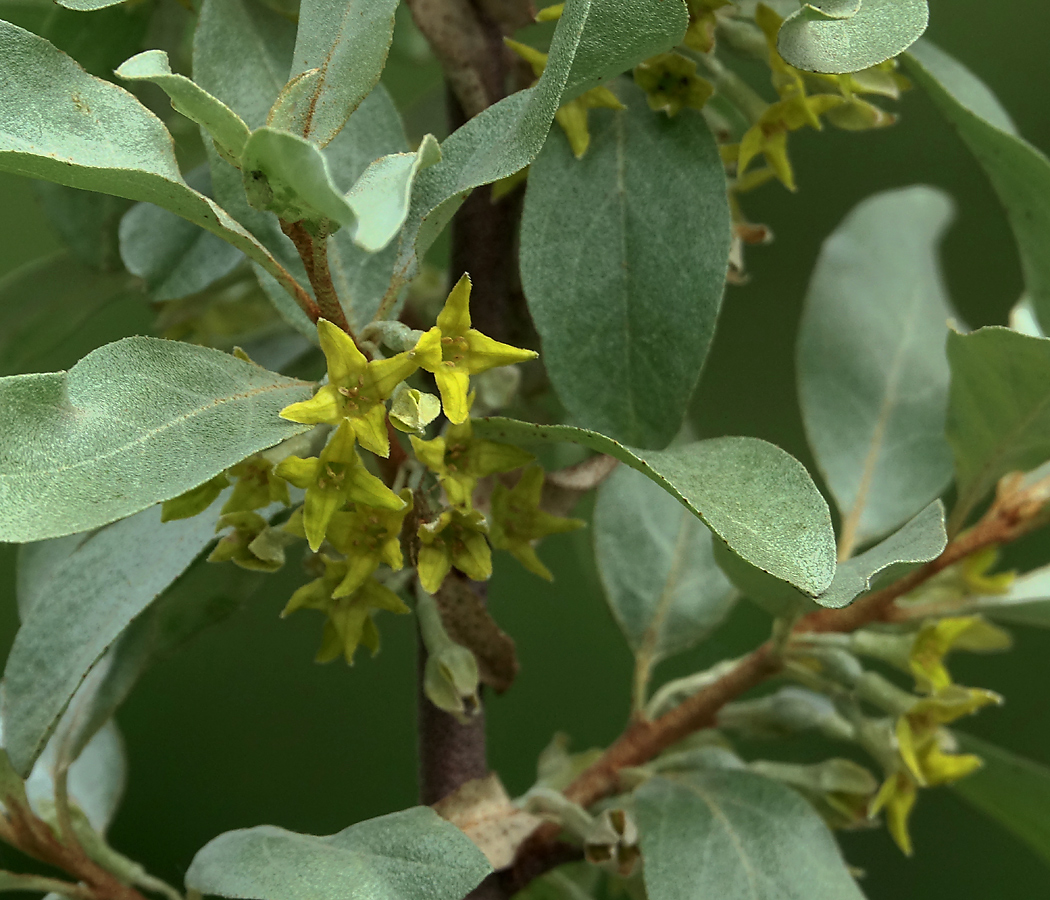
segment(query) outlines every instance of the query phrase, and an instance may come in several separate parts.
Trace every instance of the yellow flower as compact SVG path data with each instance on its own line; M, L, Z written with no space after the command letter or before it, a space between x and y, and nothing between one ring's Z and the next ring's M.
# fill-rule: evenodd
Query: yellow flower
M512 445L475 438L470 419L460 424L450 426L443 435L428 441L410 435L411 443L417 457L427 468L436 473L452 506L470 508L472 495L479 479L493 474L511 471L532 462L533 454Z
M961 570L964 583L969 593L981 595L1000 595L1008 592L1016 576L1016 571L1009 571L992 574L988 574L998 561L998 548L991 546L969 556L962 563Z
M917 784L906 770L898 770L887 778L873 800L869 810L869 816L873 817L881 811L885 811L887 827L896 844L907 857L912 855L913 847L908 828L908 821L917 798Z
M438 334L429 333L421 337L414 349L400 353L388 359L368 361L348 334L327 320L322 319L317 322L321 347L327 360L329 381L310 400L292 404L281 411L281 418L304 424L326 423L334 425L346 422L363 447L383 457L389 456L385 403L397 386L422 365L431 370L439 363L441 356Z
M911 855L912 845L906 826L920 786L935 786L956 781L970 774L982 765L980 758L973 755L952 753L954 742L951 736L942 726L990 704L1001 703L1001 697L990 691L951 685L917 701L905 714L897 718L894 729L898 760L871 804L870 816L885 808L888 830L905 855Z
M529 571L549 581L554 579L552 574L539 558L533 546L534 542L548 535L573 531L585 525L583 520L555 516L540 508L544 471L539 465L526 468L513 490L499 484L495 487L491 500L492 522L490 538L493 548L507 550Z
M478 581L488 580L492 573L491 552L486 537L488 529L483 515L479 512L447 509L434 521L420 526L418 533L421 545L419 550L417 566L419 580L424 590L432 594L438 591L453 566L472 579Z
M337 598L351 594L375 573L381 563L396 571L404 567L400 538L404 518L412 508L412 492L405 488L400 495L405 504L401 510L390 510L361 506L352 511L338 512L333 516L327 531L328 540L334 548L346 557L347 573L332 595Z
M317 551L324 539L329 523L336 512L350 501L379 509L400 510L406 506L405 501L392 492L382 481L367 470L354 447L354 431L345 420L338 428L318 458L304 459L290 455L277 466L277 475L306 491L303 513L303 528L311 549Z
M426 354L419 356L419 366L433 373L440 392L445 415L454 424L462 424L469 415L468 391L470 375L480 373L495 367L513 364L535 358L538 354L499 342L472 328L469 307L471 283L468 275L464 274L449 294L435 326L420 339L417 350L425 344ZM440 346L440 358L430 352L430 346Z
M690 23L683 41L685 45L702 53L709 53L713 51L715 46L715 31L717 24L715 10L729 4L731 0L689 0L688 5L690 16Z
M732 155L735 151L738 177L743 175L754 158L761 154L778 179L790 190L796 190L794 175L787 153L787 134L808 125L821 130L819 116L845 102L840 96L827 94L811 96L795 94L770 105L755 124L746 132L734 152L733 145L727 145L726 154Z
M645 60L634 69L633 77L637 85L646 92L648 105L653 111L665 111L671 118L687 107L700 111L714 92L713 85L696 74L697 66L695 62L677 53L669 52Z
M373 579L367 579L350 595L334 597L333 592L346 579L347 563L323 557L325 572L323 576L298 589L282 612L282 618L300 609L315 609L326 613L327 618L316 662L328 662L342 655L348 664L353 664L356 648L362 643L375 654L379 647L379 635L373 617L373 611L384 610L398 614L406 614L411 611L395 593Z
M977 652L1007 649L1011 643L1009 634L978 616L946 618L925 623L916 635L909 655L909 667L919 689L928 692L934 692L947 687L953 682L944 663L944 659L951 650L958 649Z
M222 508L222 514L256 510L277 502L290 505L287 483L275 475L273 464L257 454L232 467L228 474L237 479L230 497Z

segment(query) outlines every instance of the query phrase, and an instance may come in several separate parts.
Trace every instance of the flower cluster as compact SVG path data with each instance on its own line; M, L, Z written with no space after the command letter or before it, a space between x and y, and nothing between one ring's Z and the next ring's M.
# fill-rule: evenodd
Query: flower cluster
M728 708L719 723L752 731L817 728L834 739L855 741L881 765L884 779L865 795L853 797L844 806L842 797L825 796L821 803L836 810L828 822L839 828L861 825L882 813L892 837L906 855L913 851L907 824L921 789L950 783L965 777L981 766L980 758L960 752L948 725L1002 699L992 691L956 685L947 667L946 658L952 651L989 652L1009 648L1010 635L976 615L923 619L903 627L872 626L847 635L800 635L789 644L787 670L815 694L795 691ZM865 669L859 657L874 658L912 677L915 692L905 690L878 672Z
M541 537L578 528L582 522L555 517L540 509L543 472L530 453L515 446L476 438L469 415L473 399L471 377L495 368L527 361L537 354L493 340L472 327L470 312L471 282L464 275L449 294L432 328L422 333L391 325L388 342L407 348L384 359L375 348L369 358L351 335L323 318L317 323L319 342L327 364L327 379L310 399L287 406L279 414L288 421L316 426L311 432L243 462L163 506L165 520L197 515L228 491L216 529L224 532L209 559L261 571L274 571L284 564L286 547L304 538L313 554L308 561L316 577L293 594L282 615L304 608L323 611L327 619L318 660L353 659L358 647L378 648L378 632L372 615L378 610L404 614L408 608L386 582L406 565L403 538L410 543L422 589L434 594L454 567L475 581L488 579L492 572L491 546L509 551L532 572L551 578L532 547ZM513 489L499 483L489 492L492 501L475 508L474 496L482 480L529 466ZM271 524L275 509L291 506L289 485L302 492L302 501L282 525ZM440 398L406 383L418 370L432 374ZM395 443L397 463L385 471L391 483L378 476L370 458L390 459ZM443 411L447 423L443 431L427 439L426 428ZM414 461L407 456L396 434L407 431ZM435 509L432 502L439 491L445 500ZM405 484L410 480L421 485L416 493Z

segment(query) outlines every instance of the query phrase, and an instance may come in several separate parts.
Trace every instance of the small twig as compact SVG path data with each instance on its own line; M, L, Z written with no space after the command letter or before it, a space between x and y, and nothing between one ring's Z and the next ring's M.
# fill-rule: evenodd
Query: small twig
M620 789L619 774L624 768L640 766L695 731L714 725L720 708L780 672L784 666L772 640L753 651L719 679L654 720L635 719L605 753L566 788L565 797L587 807ZM874 622L896 619L896 601L946 568L987 547L1009 543L1047 522L1044 508L1050 498L1050 480L1025 487L1022 476L1016 473L1001 480L994 504L974 527L951 541L940 556L879 591L875 591L843 609L818 611L805 616L794 626L793 633L851 632ZM536 871L536 861L545 859L558 835L557 826L541 825L521 847L513 870ZM540 868L533 877L543 873L548 868Z
M308 231L301 222L288 222L280 219L281 230L293 243L302 260L312 287L316 296L319 316L332 322L341 329L352 335L348 321L333 284L327 258L327 238L317 238Z
M5 870L0 870L0 879L10 879L11 884L17 883L21 890L60 894L73 900L98 900L93 892L81 885L59 879L44 876L16 873Z
M72 849L80 849L80 844L73 827L68 790L68 766L63 765L55 770L53 779L55 808L60 838L63 844Z

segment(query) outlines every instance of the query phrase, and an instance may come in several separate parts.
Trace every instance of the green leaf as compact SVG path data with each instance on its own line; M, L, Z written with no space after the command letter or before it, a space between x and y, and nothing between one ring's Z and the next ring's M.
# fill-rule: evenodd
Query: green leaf
M918 186L873 195L855 208L823 245L808 291L797 343L798 388L804 423L817 463L843 516L841 544L851 549L899 526L945 489L951 479L951 453L944 436L949 377L944 347L951 311L937 256L940 240L952 216L952 201L938 189Z
M860 900L863 896L847 868L833 837L814 809L794 791L774 781L747 772L727 770L701 770L668 777L658 776L647 781L633 794L644 862L644 880L651 900L778 900L791 897L812 900Z
M278 418L283 406L310 397L309 384L272 373L213 349L136 336L96 349L67 372L14 376L0 379L0 405L8 419L0 435L0 541L28 542L87 530L129 515L195 487L244 458L310 428Z
M244 258L236 248L194 224L152 204L140 203L132 207L124 216L120 225L120 255L128 271L144 279L154 300L176 299L200 292L231 271ZM187 183L207 196L211 190L208 169L203 167L188 174Z
M495 417L472 420L475 433L480 437L522 445L562 442L574 443L614 457L646 475L679 500L729 546L752 565L814 597L830 587L835 571L834 537L828 507L803 466L783 450L764 441L747 437L717 438L657 451L633 449L595 432L570 426L554 425L546 426Z
M577 161L565 137L556 129L530 170L521 229L521 275L529 308L543 342L544 361L554 387L571 416L583 426L640 447L665 447L679 430L711 342L724 289L731 235L724 167L704 117L689 110L673 118L650 111L639 88L626 84L621 91L627 110L594 110L590 118L591 144L585 156Z
M947 543L943 504L938 500L929 505L895 533L865 552L838 564L831 585L817 596L803 594L790 585L757 568L726 547L715 545L715 559L737 589L773 616L787 617L816 609L816 604L829 608L842 608L870 589L876 578L886 579L902 574L902 570L915 564L930 561L940 555Z
M96 11L89 17L74 8L63 8L45 0L39 5L43 14L39 24L13 19L19 24L46 39L74 59L88 72L101 78L112 80L113 70L124 60L144 46L154 11L154 3L129 3L119 7L114 6Z
M484 856L465 834L427 807L417 807L356 824L332 836L320 837L298 834L270 825L228 832L214 839L197 853L186 875L186 887L202 893L232 898L257 898L261 900L460 900L492 870Z
M905 66L911 67L917 63L940 85L940 90L949 94L952 100L1001 131L1014 136L1019 136L1013 119L989 87L968 68L928 39L924 38L916 43L902 59Z
M0 702L6 748L16 771L28 774L78 687L106 651L134 619L190 565L214 537L219 507L195 517L161 524L161 507L157 506L87 535L75 535L24 547L19 562L19 604L22 621L6 664Z
M947 346L952 375L946 435L954 453L958 497L951 516L949 532L953 533L965 523L970 513L993 489L1000 477L1012 471L1030 471L1050 459L1050 340L1028 336L1003 327L986 327L965 335L950 331Z
M863 0L856 12L847 16L830 16L808 3L785 20L778 35L778 51L789 64L803 70L835 74L854 72L876 65L900 54L921 37L928 24L929 12L926 0Z
M123 739L115 723L111 721L94 734L69 768L67 788L70 798L85 815L93 829L103 835L116 814L124 791L126 780L126 762ZM54 800L54 782L52 773L58 757L59 743L53 739L37 761L26 781L26 792L31 805L42 813Z
M713 549L716 562L733 585L746 597L773 617L787 618L817 609L812 597L800 591L784 580L753 565L724 544L716 542Z
M265 209L290 222L300 221L319 222L326 218L342 225L351 225L355 220L354 212L334 183L325 156L316 144L289 132L268 127L263 127L254 131L245 147L243 161L244 186L249 202L258 209Z
M291 65L295 34L291 22L256 4L246 6L244 0L204 0L194 43L194 74L197 82L236 111L253 129L264 125L268 111L282 86L283 75ZM381 85L371 92L324 153L337 189L345 194L377 158L405 150L407 145L398 113ZM329 260L335 286L352 325L359 329L372 319L389 284L398 248L393 245L372 255L353 243L353 229L341 229L329 241ZM217 158L212 160L213 189L218 200L273 253L302 284L307 278L294 247L281 231L275 215L250 208L246 202L240 173ZM276 281L257 268L262 286L286 320L316 343L316 328ZM231 53L239 60L235 68L227 64Z
M48 222L78 262L106 272L112 272L121 268L118 233L120 220L131 204L126 199L88 191L83 191L46 181L35 181L33 187Z
M0 280L0 315L4 319L0 333L0 375L12 375L71 365L97 345L100 334L115 339L125 336L129 331L148 330L152 317L140 286L125 272L101 272L74 259L65 251L26 264Z
M407 217L412 185L418 172L441 160L440 147L432 135L426 135L417 152L389 154L374 160L345 196L335 185L327 156L314 143L287 132L265 127L253 132L244 151L244 188L249 201L258 209L265 209L288 221L322 222L331 220L339 225L352 226L353 243L369 252L381 251L395 238Z
M242 119L227 106L184 75L173 73L166 52L161 50L147 50L128 59L116 69L115 74L126 81L145 81L156 85L167 93L175 110L200 125L211 136L220 155L233 165L238 165L250 131Z
M441 158L441 148L433 135L426 134L417 151L390 154L375 160L365 171L346 195L346 200L353 209L358 221L354 231L354 243L372 253L383 249L399 232L408 215L414 181L419 172L439 162Z
M59 5L73 10L82 11L92 11L116 5L126 0L55 0Z
M877 575L887 578L892 574L899 573L903 567L932 560L939 556L947 544L943 504L937 499L895 533L865 552L839 564L833 582L825 593L815 598L817 603L827 608L840 608L849 604L858 596L869 589Z
M595 555L607 601L633 652L644 655L651 665L665 657L687 650L705 637L721 622L734 603L735 592L714 561L711 533L686 507L640 472L621 466L604 482L598 492L593 521Z
M541 150L558 106L650 56L669 50L681 41L688 25L688 12L681 0L578 0L567 5L554 31L546 67L536 85L515 93L483 111L454 132L442 144L442 161L419 176L387 299L389 305L416 272L419 261L471 189L511 175L530 164Z
M345 125L349 117L378 82L391 44L397 0L303 0L300 9L289 90L283 93L274 107L272 122L275 127L295 132L323 147L328 144Z
M193 76L198 85L235 111L252 131L265 125L270 108L285 83L285 76L291 65L295 41L295 26L286 18L254 0L203 0L193 43ZM238 64L229 65L232 58Z
M1050 865L1050 768L1020 757L998 746L959 732L954 732L963 750L979 755L984 761L984 766L974 774L952 784L952 788L968 802L997 822L1036 852L1046 863Z
M71 59L43 39L9 23L0 21L0 77L5 85L0 95L0 170L136 200L153 202L224 238L254 260L293 293L298 287L284 268L259 243L220 207L188 186L182 178L174 154L172 140L162 123L125 90L88 74Z
M1050 327L1050 255L1046 251L1050 238L1050 161L1042 152L1012 133L1012 124L986 88L960 64L928 42L921 42L904 59L906 70L951 123L984 169L1005 209L1017 243L1027 292L1045 331Z

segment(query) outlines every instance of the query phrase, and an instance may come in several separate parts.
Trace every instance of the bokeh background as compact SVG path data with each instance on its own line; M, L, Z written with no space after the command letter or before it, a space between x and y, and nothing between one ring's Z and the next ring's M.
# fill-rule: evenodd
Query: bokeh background
M203 635L182 654L149 672L118 717L127 743L130 778L124 802L110 833L113 844L175 884L198 848L221 831L265 822L316 834L415 803L414 638L410 620L387 616L380 622L384 645L376 659L361 655L356 666L313 664L321 622L307 613L281 621L277 614L301 576L292 567L263 581L239 614ZM801 132L791 139L800 192L769 186L747 199L751 219L770 224L777 238L771 246L749 250L750 284L731 288L691 417L699 437L739 433L770 439L812 466L797 411L793 369L793 341L806 284L821 242L855 203L874 191L922 182L941 186L956 198L959 217L944 246L947 277L960 317L972 326L1002 322L1020 291L1020 272L1006 220L979 168L925 99L915 91L904 97L899 125L877 133ZM603 603L586 532L549 540L541 552L557 576L552 587L499 558L491 590L492 613L517 642L523 670L511 692L488 703L491 763L514 794L532 783L537 755L555 731L567 732L577 749L606 744L619 733L626 718L631 658ZM850 863L868 872L862 886L873 900L899 897L1028 899L1050 895L1050 871L1029 851L945 789L924 791L914 817L915 858L904 859L882 829L848 835L842 841ZM970 66L996 91L1029 141L1049 152L1050 7L1042 3L932 0L930 37ZM1017 629L1015 651L1003 657L958 659L952 668L959 681L1001 691L1008 703L967 723L969 730L1050 765L1050 699L1046 691L1050 634ZM29 182L3 174L0 178L0 275L58 248ZM659 678L678 676L754 645L769 629L764 616L743 605L706 645L661 667ZM443 116L441 92L414 90L406 83L391 83L418 131L433 129ZM12 546L0 545L0 652L6 653L16 627ZM1014 551L1015 560L1050 558L1044 537ZM205 592L215 571L192 572L178 589ZM147 327L141 310L127 309L129 334ZM804 760L814 749L801 743L786 750ZM93 346L90 324L81 334L86 347Z

